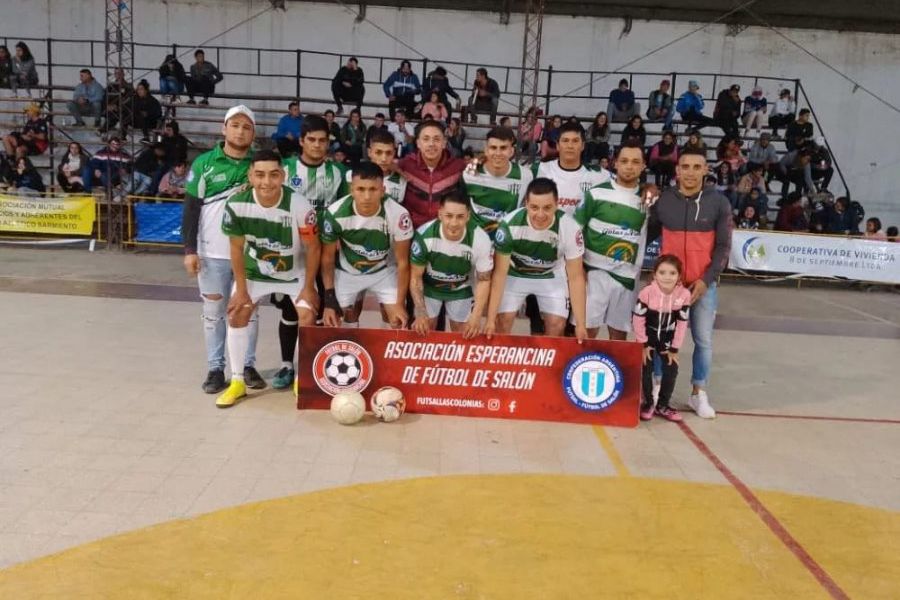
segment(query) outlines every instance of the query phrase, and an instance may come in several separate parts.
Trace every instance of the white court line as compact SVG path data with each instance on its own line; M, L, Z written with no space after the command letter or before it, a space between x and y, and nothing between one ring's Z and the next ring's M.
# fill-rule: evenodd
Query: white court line
M812 297L817 301L836 307L842 308L859 315L871 318L882 323L897 326L898 324L892 321L867 312L848 305L847 305L820 297Z

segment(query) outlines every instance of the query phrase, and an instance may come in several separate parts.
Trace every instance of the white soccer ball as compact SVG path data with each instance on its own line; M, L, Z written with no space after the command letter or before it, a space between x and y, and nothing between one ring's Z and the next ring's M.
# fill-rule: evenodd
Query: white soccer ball
M357 423L362 420L366 410L366 405L364 397L359 392L342 392L335 395L332 399L330 407L331 414L335 421L344 425L351 425Z
M403 414L405 410L405 399L403 394L398 388L390 386L384 386L375 391L370 398L372 411L376 417L385 422L392 422L398 420Z

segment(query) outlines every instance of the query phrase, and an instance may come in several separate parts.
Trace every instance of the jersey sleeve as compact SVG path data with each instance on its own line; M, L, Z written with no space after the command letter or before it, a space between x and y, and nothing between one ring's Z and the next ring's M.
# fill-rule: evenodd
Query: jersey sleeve
M585 251L584 245L583 232L573 218L567 215L563 215L561 219L560 228L560 244L561 252L566 261L582 257Z
M222 231L226 236L235 237L239 237L245 235L244 229L240 217L238 217L233 208L233 204L229 201L227 201L224 207L221 226Z
M185 188L185 193L188 195L193 196L202 200L204 195L204 191L205 185L201 185L205 165L205 161L201 159L197 159L193 163L186 179Z
M293 211L295 216L296 224L301 236L311 236L318 235L318 219L315 210L303 194L295 192L292 197L292 207L295 207Z
M391 238L395 241L402 241L411 240L415 232L410 216L407 210L392 200L386 200L386 215L388 218L388 225Z
M505 255L510 255L513 251L513 240L507 221L500 221L495 232L494 243L494 248L496 252Z
M593 196L590 190L585 192L581 201L576 208L573 217L579 227L584 228L589 220L590 209L593 202Z
M473 264L477 273L484 273L492 271L494 266L493 255L493 247L489 237L481 228L476 228L473 243Z
M517 207L523 207L527 193L528 186L535 177L535 171L524 167L521 171L521 183L518 194L518 200Z
M341 230L339 222L334 217L333 213L329 210L321 211L321 226L319 236L321 242L327 244L337 242L340 237Z
M428 250L423 238L417 231L414 235L410 250L410 262L415 265L424 267L427 266L428 260Z

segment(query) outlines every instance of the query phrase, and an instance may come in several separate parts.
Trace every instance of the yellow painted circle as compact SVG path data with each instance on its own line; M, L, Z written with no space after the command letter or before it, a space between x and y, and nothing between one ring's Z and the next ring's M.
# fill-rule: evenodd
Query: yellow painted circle
M827 598L819 584L730 487L645 479L531 475L448 477L397 481L348 487L241 506L188 520L172 522L99 541L0 572L0 598L214 598L415 599L774 598ZM900 581L897 559L900 542L900 514L843 503L765 492L759 496L801 544L852 598L895 598Z

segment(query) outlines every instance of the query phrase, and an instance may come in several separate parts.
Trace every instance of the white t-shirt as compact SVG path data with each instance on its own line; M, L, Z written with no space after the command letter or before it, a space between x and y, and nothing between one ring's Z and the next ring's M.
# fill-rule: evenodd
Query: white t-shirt
M582 164L578 169L570 170L562 168L557 160L539 163L535 177L547 177L557 184L559 199L558 206L569 215L573 215L576 209L583 199L585 194L591 189L611 179L610 173L604 169Z

